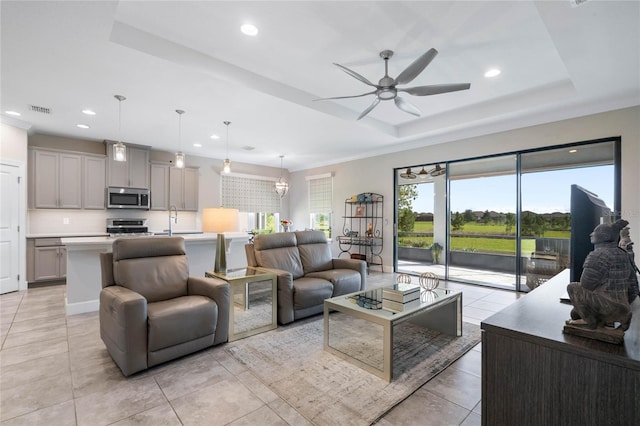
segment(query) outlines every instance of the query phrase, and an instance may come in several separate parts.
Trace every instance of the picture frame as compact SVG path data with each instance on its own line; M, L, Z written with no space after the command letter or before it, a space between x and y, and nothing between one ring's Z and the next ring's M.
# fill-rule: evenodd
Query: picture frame
M357 206L355 210L355 217L364 217L365 211L365 207L363 206Z

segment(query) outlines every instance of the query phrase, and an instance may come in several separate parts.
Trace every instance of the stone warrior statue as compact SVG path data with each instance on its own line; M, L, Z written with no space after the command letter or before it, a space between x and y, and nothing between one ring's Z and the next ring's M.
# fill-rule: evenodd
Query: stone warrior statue
M582 275L579 283L569 283L567 290L572 304L571 319L566 322L563 332L619 344L623 342L624 333L629 327L631 316L630 303L638 296L639 290L632 253L618 246L618 240L622 230L628 225L627 221L621 219L612 224L602 224L597 226L590 236L595 248L586 258ZM620 323L619 327L615 328L615 323Z

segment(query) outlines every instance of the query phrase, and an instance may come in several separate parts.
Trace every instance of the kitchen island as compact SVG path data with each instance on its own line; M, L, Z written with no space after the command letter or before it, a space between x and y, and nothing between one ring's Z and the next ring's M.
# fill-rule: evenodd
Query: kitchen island
M101 277L100 252L111 252L114 238L104 236L102 237L90 237L62 238L61 242L67 247L66 314L71 315L95 311L99 310L99 295L101 288ZM204 233L179 235L184 238L190 275L204 277L206 271L213 269L216 246L217 234ZM244 245L249 241L249 235L245 233L225 233L225 241L228 242L227 263L229 268L240 268L247 266Z

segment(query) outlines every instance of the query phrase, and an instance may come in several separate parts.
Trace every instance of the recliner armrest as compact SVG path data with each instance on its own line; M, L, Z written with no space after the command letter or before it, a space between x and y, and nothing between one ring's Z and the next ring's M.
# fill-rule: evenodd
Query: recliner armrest
M367 288L366 282L367 270L367 265L365 261L357 259L345 259L336 258L332 259L333 265L333 269L351 269L356 271L360 273L361 277L361 291Z
M127 376L147 368L147 301L143 296L124 287L113 285L102 289L100 293L100 331L101 337L112 357L121 369L124 375Z
M203 277L189 276L187 282L188 294L193 295L199 295L207 297L215 301L218 307L218 316L216 330L214 338L214 345L228 341L229 318L231 303L231 295L229 283L221 279Z

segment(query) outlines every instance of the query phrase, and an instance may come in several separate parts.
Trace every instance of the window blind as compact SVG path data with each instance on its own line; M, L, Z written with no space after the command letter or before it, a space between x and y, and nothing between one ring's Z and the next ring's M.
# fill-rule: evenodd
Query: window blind
M310 213L328 214L332 212L333 184L333 179L331 175L326 177L322 177L309 179L309 209Z
M256 178L223 175L221 180L222 188L222 206L229 208L235 208L242 212L255 212L280 213L280 197L275 193L274 186L274 181Z

